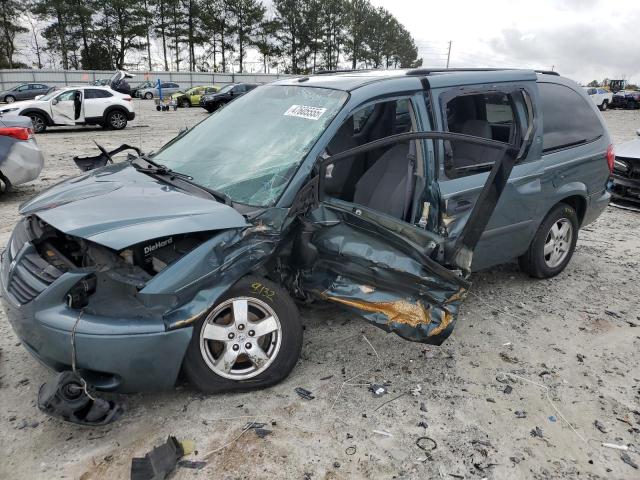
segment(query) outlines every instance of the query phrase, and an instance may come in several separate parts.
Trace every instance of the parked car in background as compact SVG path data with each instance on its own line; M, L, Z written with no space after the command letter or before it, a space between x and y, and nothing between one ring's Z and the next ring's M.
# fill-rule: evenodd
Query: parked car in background
M640 108L640 91L630 90L621 90L614 94L610 107L615 108L636 109Z
M603 88L597 87L584 87L587 93L596 105L601 111L605 111L611 103L613 98L613 93Z
M234 84L230 84L223 87L216 93L203 96L198 103L210 113L216 110L222 106L243 95L257 87L259 84L245 83L238 83Z
M610 191L612 195L612 203L622 207L629 208L640 211L640 139L638 138L622 144L617 145L613 173L610 186ZM640 129L636 133L640 137Z
M55 90L36 100L17 102L5 108L0 108L0 113L4 118L22 116L29 116L33 124L34 133L40 133L52 126L97 125L112 129L122 129L126 127L128 121L135 118L131 96L113 91L110 87L88 86L80 86L76 87L67 87Z
M212 85L210 86L196 86L189 89L184 92L180 92L174 93L171 97L176 101L178 106L187 108L193 106L198 106L201 98L204 95L216 93L221 87Z
M208 393L264 388L283 380L297 364L303 342L303 324L294 300L331 302L363 316L371 324L412 341L440 345L454 330L458 313L470 289L470 272L519 258L521 268L533 277L550 278L562 272L572 257L580 229L595 220L610 202L606 187L614 159L610 136L598 109L578 85L563 77L526 70L457 71L421 69L377 71L289 78L256 88L169 142L155 154L108 166L58 184L23 204L0 268L0 299L13 329L30 353L55 369L68 369L75 337L77 368L97 387L131 392L172 388L181 370L196 387Z
M156 83L153 86L142 89L137 89L137 97L147 99L149 100L160 96L160 92ZM170 97L174 93L181 91L182 89L180 85L176 83L172 82L161 82L162 96L165 97Z
M19 85L7 90L0 92L0 102L12 103L16 101L34 99L36 96L45 94L50 87L48 85L37 83L28 83Z
M0 192L5 191L13 186L28 182L37 178L44 166L44 157L35 140L31 121L28 117L20 116L10 117L0 116Z
M90 83L90 85L97 86L108 86L110 82L111 79L109 78L105 78L107 79L97 79Z
M131 96L135 98L139 98L139 92L140 90L144 90L149 88L153 88L156 83L156 82L151 81L147 80L131 88Z

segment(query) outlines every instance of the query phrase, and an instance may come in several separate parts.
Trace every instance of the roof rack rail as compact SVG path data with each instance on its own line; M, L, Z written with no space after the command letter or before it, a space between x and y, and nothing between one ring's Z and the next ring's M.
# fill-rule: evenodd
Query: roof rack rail
M560 73L556 71L550 70L533 70L537 73L549 75L560 76Z
M509 68L483 68L479 67L477 68L418 68L407 70L405 75L428 75L432 73L462 72L486 72L512 70L521 70L523 69ZM560 74L554 71L533 69L533 71L537 73L551 75L559 76Z
M313 75L325 75L342 73L359 72L365 72L369 71L380 70L381 69L337 69L335 70L323 70L313 73Z

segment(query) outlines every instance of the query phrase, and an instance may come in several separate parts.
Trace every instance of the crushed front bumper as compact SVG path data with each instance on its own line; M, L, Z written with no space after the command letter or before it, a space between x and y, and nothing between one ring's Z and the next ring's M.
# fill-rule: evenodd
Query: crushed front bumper
M35 140L31 139L26 141L15 141L11 146L6 156L0 156L0 173L9 181L11 185L17 185L34 180L38 177L44 165L44 157Z
M44 365L56 371L69 370L71 366L72 351L71 336L76 324L75 340L77 365L84 378L98 389L111 391L134 392L168 389L175 384L192 332L191 327L167 331L163 319L138 319L106 317L84 313L78 323L80 311L67 306L65 300L67 293L86 273L64 273L43 289L43 282L24 267L23 257L34 250L30 243L26 243L12 259L9 247L2 255L0 270L0 289L1 301L11 326L29 352ZM16 275L20 276L20 288L35 296L29 300L18 301L10 286Z
M629 207L636 209L640 208L640 159L616 158L616 161L624 164L628 168L624 172L618 169L614 170L612 177L609 184L609 190L612 196L612 203L620 206Z

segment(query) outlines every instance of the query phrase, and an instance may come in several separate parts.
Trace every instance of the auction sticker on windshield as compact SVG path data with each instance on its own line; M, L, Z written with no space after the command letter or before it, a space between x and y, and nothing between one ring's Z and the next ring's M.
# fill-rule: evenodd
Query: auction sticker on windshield
M327 109L325 108L309 106L301 105L293 105L283 114L286 116L291 116L303 118L313 120L318 120L324 113Z

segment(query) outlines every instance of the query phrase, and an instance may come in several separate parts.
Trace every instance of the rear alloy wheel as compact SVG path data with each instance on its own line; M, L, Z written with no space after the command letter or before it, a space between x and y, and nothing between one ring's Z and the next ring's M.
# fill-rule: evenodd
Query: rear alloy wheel
M144 98L148 100L154 99L153 98L153 93L149 92L145 93Z
M261 388L276 384L288 375L298 360L302 344L302 328L296 306L286 292L274 283L259 277L246 277L235 284L205 318L195 324L193 336L184 361L184 370L192 384L206 393L214 393Z
M578 218L575 210L569 205L562 203L551 210L540 226L528 250L519 260L521 269L534 277L541 278L550 278L560 273L566 266L572 257L577 241L579 226Z
M35 134L45 132L47 125L46 119L43 117L45 116L35 113L33 113L28 115L31 120L33 125L33 130Z
M185 108L190 108L191 106L191 104L189 100L188 99L184 99L181 104L182 107Z
M15 97L11 95L7 95L5 98L5 102L8 103L12 103L16 101Z
M127 124L127 117L122 111L118 110L114 110L108 114L107 119L107 124L110 129L116 130L120 130L125 128Z

